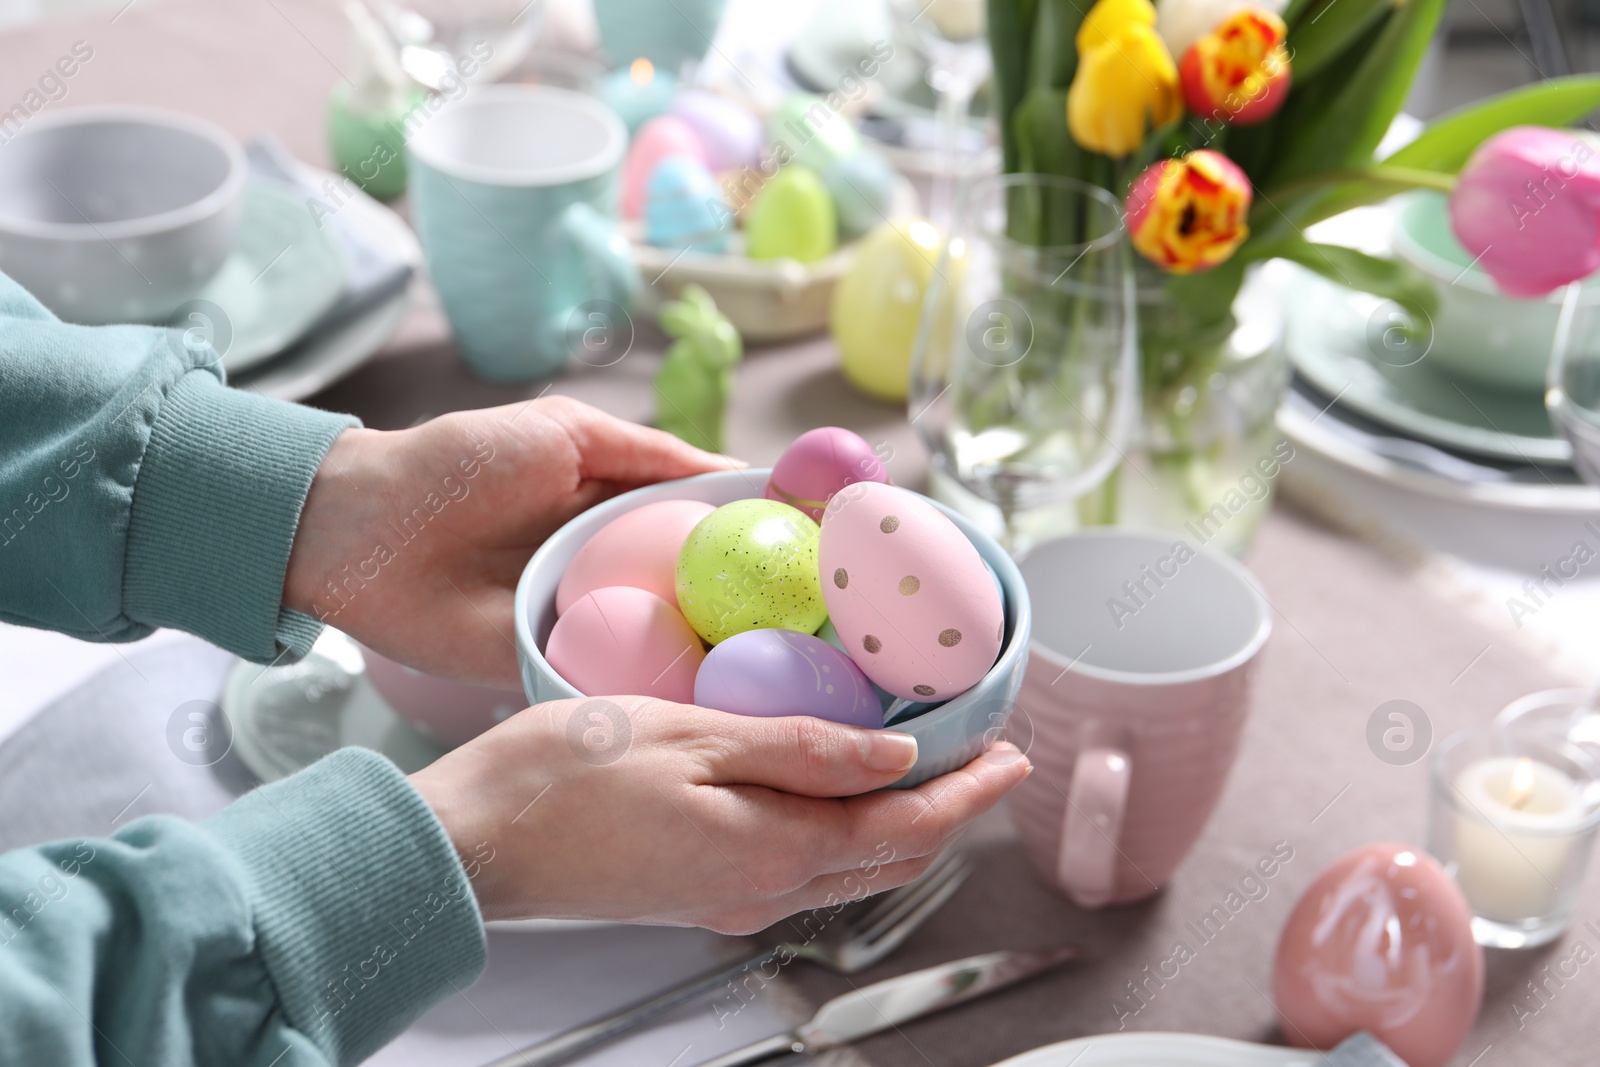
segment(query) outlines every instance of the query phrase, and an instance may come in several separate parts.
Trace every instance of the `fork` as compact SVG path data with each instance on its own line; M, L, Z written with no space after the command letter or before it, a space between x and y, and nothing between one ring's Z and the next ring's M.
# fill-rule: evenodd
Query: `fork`
M803 958L842 974L854 974L874 964L896 949L954 894L971 872L970 861L954 850L939 857L917 880L885 893L850 904L828 919L816 934L777 944L733 965L693 977L665 991L500 1058L485 1067L553 1067L595 1047L636 1026L775 961L782 963L788 958Z

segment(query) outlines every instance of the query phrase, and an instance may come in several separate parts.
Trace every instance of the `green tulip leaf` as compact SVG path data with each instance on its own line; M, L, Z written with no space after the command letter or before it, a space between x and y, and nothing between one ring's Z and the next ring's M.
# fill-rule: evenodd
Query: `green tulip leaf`
M1573 124L1600 106L1600 76L1582 75L1558 78L1519 88L1448 113L1430 124L1420 136L1385 160L1385 165L1432 170L1452 174L1459 171L1482 142L1508 128L1526 125L1561 127Z
M1314 243L1298 235L1263 243L1250 251L1255 259L1280 258L1290 260L1342 285L1397 302L1414 320L1423 321L1432 317L1437 310L1438 298L1436 289L1428 277L1409 264L1372 256L1347 247Z
M1393 0L1334 0L1322 4L1302 22L1298 22L1289 33L1287 44L1290 52L1292 77L1297 81L1308 81L1341 56L1375 24L1395 8Z
M1027 88L1030 41L1039 0L987 0L987 14L997 112L1001 117L1003 165L1006 172L1018 170L1017 146L1009 124L1003 119L1014 114Z

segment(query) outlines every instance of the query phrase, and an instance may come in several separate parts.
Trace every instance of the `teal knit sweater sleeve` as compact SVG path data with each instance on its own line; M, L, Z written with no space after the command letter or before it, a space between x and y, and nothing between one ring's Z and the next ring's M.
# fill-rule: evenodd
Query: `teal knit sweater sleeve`
M260 788L199 826L163 815L141 819L109 839L73 840L0 854L0 1064L84 1067L112 1064L237 1067L318 1067L359 1062L397 1034L432 1003L469 985L483 967L485 949L480 916L468 878L447 835L400 772L376 753L348 748L281 782ZM474 863L493 860L486 848Z
M299 512L315 471L335 436L356 420L227 389L210 346L189 343L185 332L144 326L79 327L61 323L15 282L0 274L0 620L65 632L90 641L129 641L162 627L182 628L258 663L303 656L321 628L312 618L281 608L283 581Z
M475 898L462 859L427 805L392 764L370 751L345 750L286 780L254 791L205 824L155 817L132 824L111 838L67 841L0 854L0 1064L298 1067L358 1062L390 1039L428 1006L470 983L484 966L485 942ZM8 278L0 274L0 619L103 641L126 641L165 626L191 631L254 661L287 660L308 650L319 624L281 606L283 580L296 525L311 479L335 436L354 420L229 390L208 347L186 344L183 333L141 326L81 327L62 324ZM493 858L486 845L472 863Z

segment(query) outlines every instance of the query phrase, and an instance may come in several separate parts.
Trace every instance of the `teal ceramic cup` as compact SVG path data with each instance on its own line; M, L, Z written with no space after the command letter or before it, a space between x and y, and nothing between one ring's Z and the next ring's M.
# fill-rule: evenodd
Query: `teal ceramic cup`
M618 174L628 139L623 123L604 103L583 94L548 86L498 85L477 88L431 115L418 117L407 147L412 215L438 292L464 361L475 374L494 381L527 381L560 372L575 350L592 349L596 327L632 337L626 314L639 283L628 243L617 226Z
M704 56L717 32L726 0L595 0L593 7L602 47L613 66L622 67L643 56L662 68L676 72L685 62L697 62Z

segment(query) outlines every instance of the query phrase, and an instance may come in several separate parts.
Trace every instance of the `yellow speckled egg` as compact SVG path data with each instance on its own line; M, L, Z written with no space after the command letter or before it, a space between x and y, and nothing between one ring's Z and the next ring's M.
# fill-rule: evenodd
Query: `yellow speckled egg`
M764 499L745 499L719 507L693 527L680 553L675 578L677 600L686 620L704 638L713 645L737 633L760 628L782 628L813 634L827 617L818 572L819 526L806 515L788 504Z

